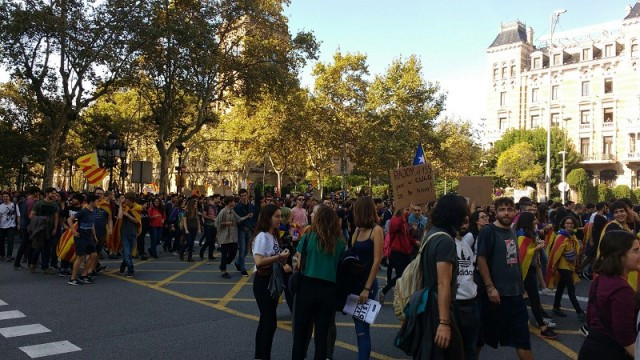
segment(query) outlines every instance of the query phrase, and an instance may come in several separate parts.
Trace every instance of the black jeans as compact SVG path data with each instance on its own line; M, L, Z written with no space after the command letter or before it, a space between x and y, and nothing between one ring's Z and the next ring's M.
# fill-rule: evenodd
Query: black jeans
M561 301L564 290L566 286L568 295L571 302L577 314L579 314L583 312L579 303L576 297L574 284L571 270L557 269L560 276L560 280L557 285L554 302L554 308L559 309L561 305Z
M14 263L14 267L18 267L21 266L21 262L24 255L29 260L29 264L31 264L31 260L30 255L31 250L29 236L28 232L25 225L25 227L20 229L20 237L21 241Z
M394 287L396 282L402 275L405 269L411 261L411 255L401 253L395 251L391 251L389 258L389 265L395 269L395 277L391 279L391 281L386 284L382 291L384 295L392 288Z
M480 306L476 298L469 300L457 300L453 302L455 321L459 329L461 335L464 348L465 360L474 360L478 359L478 356L476 348L480 334L481 327Z
M538 291L536 270L535 266L531 266L528 271L526 278L524 280L524 286L531 304L531 309L535 319L539 326L543 326L543 310L541 305L540 296Z
M0 229L0 257L5 257L5 249L4 244L7 243L7 250L6 257L11 259L13 252L13 247L15 239L16 228L14 227L8 228Z
M214 226L210 226L204 225L204 236L205 240L204 244L200 249L200 257L204 257L204 253L208 248L208 259L214 259L213 253L215 249L215 241L217 230Z
M238 244L236 243L221 244L221 251L222 255L221 258L220 271L226 272L227 265L232 263L235 258L238 248Z
M325 360L327 357L327 338L329 329L335 310L336 285L334 283L314 278L304 277L295 296L294 304L293 339L292 360L301 360L305 359L306 351L306 341L307 333L311 325L314 325L315 331L314 343L315 345L314 360Z
M136 246L137 250L137 256L141 256L146 253L145 252L145 240L146 236L149 231L149 227L143 227L141 233L137 237L137 242Z
M255 359L269 360L271 357L271 351L273 339L277 326L277 314L276 310L278 305L278 300L271 297L268 287L270 276L261 276L255 275L253 283L253 293L257 303L260 313L259 323L256 331L255 342Z

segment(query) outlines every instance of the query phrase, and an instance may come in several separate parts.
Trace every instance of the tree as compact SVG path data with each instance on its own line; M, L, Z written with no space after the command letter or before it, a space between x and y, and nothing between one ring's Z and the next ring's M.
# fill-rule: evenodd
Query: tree
M358 169L368 174L387 175L390 169L411 164L414 155L413 151L419 143L424 143L427 150L439 148L434 131L434 119L438 117L443 109L446 96L440 90L439 85L426 81L422 75L422 66L417 56L413 55L405 60L401 58L395 59L383 75L376 75L367 93L366 118L358 130L354 145L354 160Z
M142 3L122 0L107 0L97 3L85 0L35 1L0 0L0 62L10 70L13 78L25 82L35 96L37 109L41 113L43 126L47 133L46 156L44 160L44 186L52 185L54 168L58 160L60 148L64 143L70 129L79 118L82 111L94 101L108 93L121 80L130 74L132 60L137 51L138 44L133 37L133 29L140 24Z
M282 14L282 2L277 0L253 1L242 2L227 0L204 2L193 0L170 2L156 0L149 2L147 9L147 26L138 34L146 45L138 62L140 92L149 105L151 114L145 121L152 127L156 135L156 145L160 158L160 191L167 191L170 160L177 146L188 141L206 125L215 127L219 121L219 114L230 105L233 98L242 96L252 101L265 91L274 92L297 81L294 75L307 58L314 58L317 44L310 33L300 33L294 38L289 34L286 19Z
M487 164L491 168L495 168L500 154L508 149L514 144L524 142L532 145L534 150L534 156L535 164L540 165L543 169L539 175L542 180L544 176L544 170L546 163L546 130L542 128L534 129L513 129L507 130L503 136L494 145L489 154ZM578 167L581 160L581 155L576 151L574 146L570 139L566 139L562 129L554 126L551 133L551 182L552 194L560 194L556 185L560 183L562 171L562 155L559 153L564 150L565 138L567 153L565 161L567 173Z
M593 186L589 177L585 170L581 168L578 168L571 171L566 177L566 181L578 194L578 201L584 204L591 202L598 202L598 197L597 188Z
M471 123L467 121L447 119L446 118L437 124L434 135L435 141L428 148L428 159L433 165L437 172L439 177L450 180L457 179L462 176L468 175L474 172L474 166L479 160L483 151L480 146L473 137Z
M535 149L531 144L525 143L516 143L500 155L497 162L496 173L499 175L511 180L513 187L522 187L527 183L534 182L538 179L542 170L542 166L535 163Z

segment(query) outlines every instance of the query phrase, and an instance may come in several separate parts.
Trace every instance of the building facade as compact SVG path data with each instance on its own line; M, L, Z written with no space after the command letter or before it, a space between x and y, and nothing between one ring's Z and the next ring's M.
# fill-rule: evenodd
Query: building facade
M633 7L629 7L622 20L554 34L551 45L548 37L540 39L539 44L535 46L533 29L518 21L501 25L500 33L487 50L490 78L487 91L488 97L485 146L490 147L509 128L528 129L539 127L562 126L582 157L582 166L593 179L594 183L605 183L609 185L627 185L633 188L640 187L640 0Z

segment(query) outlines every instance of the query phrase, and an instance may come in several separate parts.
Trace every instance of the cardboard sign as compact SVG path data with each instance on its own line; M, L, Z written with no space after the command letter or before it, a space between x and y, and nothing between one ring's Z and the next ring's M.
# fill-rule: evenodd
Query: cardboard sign
M433 181L434 171L429 163L420 165L390 170L390 175L396 209L400 209L408 207L413 203L420 205L436 200L436 195Z
M492 196L493 190L492 177L488 176L464 176L459 179L459 187L458 194L469 199L469 204L474 203L478 206L487 206L492 204Z

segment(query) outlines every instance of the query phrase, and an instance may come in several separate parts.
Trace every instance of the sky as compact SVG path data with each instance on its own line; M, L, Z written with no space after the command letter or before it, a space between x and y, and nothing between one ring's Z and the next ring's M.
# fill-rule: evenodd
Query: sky
M549 34L550 15L557 9L566 9L556 29L556 33L597 24L624 19L626 6L635 4L635 0L531 0L527 1L449 0L444 1L422 0L399 0L391 1L369 0L291 0L289 7L285 9L291 32L312 31L321 44L319 62L330 62L335 51L363 53L367 55L370 75L383 74L393 59L417 54L422 61L423 75L427 81L439 82L443 90L447 92L446 115L462 118L476 123L486 114L486 80L488 76L486 50L498 34L501 22L521 21L534 28L534 40ZM303 86L313 87L313 79L310 73L313 62L300 74Z

